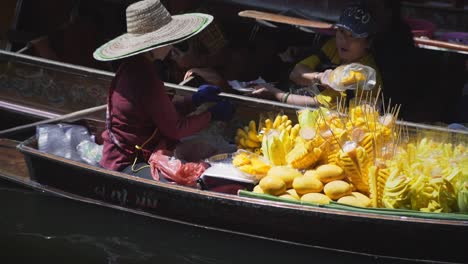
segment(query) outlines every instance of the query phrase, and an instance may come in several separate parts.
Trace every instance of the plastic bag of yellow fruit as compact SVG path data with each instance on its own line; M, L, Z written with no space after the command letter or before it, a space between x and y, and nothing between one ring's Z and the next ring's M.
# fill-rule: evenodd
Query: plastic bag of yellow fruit
M350 64L342 65L338 67L334 70L330 72L327 71L322 78L322 83L328 86L337 91L354 90L358 89L363 90L371 90L375 87L376 83L376 71L371 67L356 63L352 63Z

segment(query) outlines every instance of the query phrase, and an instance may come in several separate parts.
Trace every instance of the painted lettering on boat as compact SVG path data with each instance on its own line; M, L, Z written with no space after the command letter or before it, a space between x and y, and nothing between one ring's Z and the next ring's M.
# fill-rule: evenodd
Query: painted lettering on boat
M154 197L154 193L145 191L136 193L129 194L128 190L124 188L120 189L106 188L105 184L100 186L96 186L93 190L94 194L98 196L101 200L110 201L116 203L122 206L130 206L134 204L136 207L149 208L156 208L158 204L158 198Z
M136 205L141 207L156 208L158 203L158 199L154 197L152 192L143 192L142 195L136 195Z

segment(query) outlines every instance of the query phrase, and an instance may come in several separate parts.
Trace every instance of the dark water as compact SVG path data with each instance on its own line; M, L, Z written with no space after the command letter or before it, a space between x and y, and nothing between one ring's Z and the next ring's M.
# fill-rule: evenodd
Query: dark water
M52 196L26 189L0 181L0 263L150 263L195 263L200 264L245 263L277 263L281 264L294 263L410 263L402 260L380 258L294 245L233 234L180 224L132 214L113 209L92 205Z

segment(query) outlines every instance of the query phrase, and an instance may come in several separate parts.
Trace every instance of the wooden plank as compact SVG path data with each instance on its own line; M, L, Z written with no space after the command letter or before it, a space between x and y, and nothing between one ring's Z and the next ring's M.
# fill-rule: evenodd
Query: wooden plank
M305 19L300 18L292 17L276 14L264 12L252 10L247 10L239 12L239 16L244 17L256 19L263 20L285 24L315 28L322 29L331 29L333 25L325 22L316 21Z
M427 46L440 48L445 49L451 51L456 51L468 53L468 45L459 44L442 41L418 37L415 37L414 40L417 45L423 45Z
M0 139L0 174L2 175L24 179L29 179L29 175L24 157L22 153L15 148L20 143L13 140L4 139Z

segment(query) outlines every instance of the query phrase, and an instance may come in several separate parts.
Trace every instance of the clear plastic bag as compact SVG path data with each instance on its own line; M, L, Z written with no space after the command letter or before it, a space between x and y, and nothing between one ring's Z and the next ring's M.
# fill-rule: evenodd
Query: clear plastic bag
M349 64L338 66L334 71L326 71L322 79L322 83L326 84L336 91L341 91L361 89L362 90L371 90L375 87L376 83L376 71L371 67L356 63Z
M77 147L81 142L86 141L94 142L94 137L88 131L86 127L75 125L62 123L54 125L50 124L36 126L36 137L38 141L38 149L41 151L76 161L83 161L77 149Z
M89 140L83 140L82 142L78 144L76 148L79 154L81 159L85 162L91 165L98 166L99 163L102 157L103 145L99 145Z

